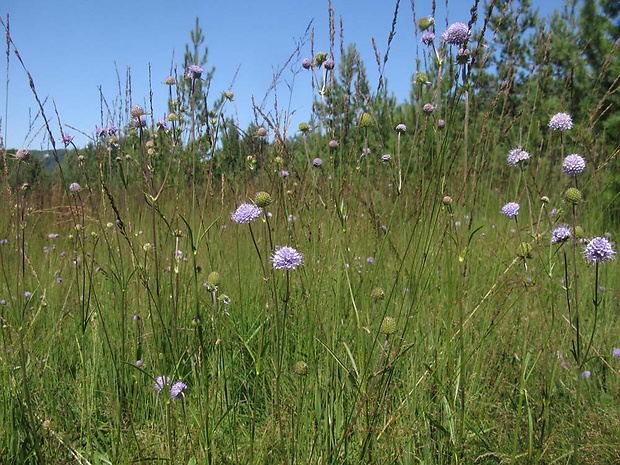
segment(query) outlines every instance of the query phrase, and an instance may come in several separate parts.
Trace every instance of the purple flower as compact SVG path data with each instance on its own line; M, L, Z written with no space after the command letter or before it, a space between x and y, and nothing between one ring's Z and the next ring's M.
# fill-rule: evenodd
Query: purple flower
M134 127L137 128L144 128L147 126L147 122L145 118L142 116L138 117L140 118L134 118L132 122Z
M384 162L388 162L390 161L392 157L391 154L384 154L383 156L382 154L381 161Z
M144 364L142 360L138 360L135 362L135 366L138 368L139 368L143 367L143 363Z
M573 126L572 116L566 113L560 112L552 116L550 120L548 125L551 130L556 131L561 131L563 132L572 128Z
M455 45L459 46L463 45L468 42L471 36L471 32L466 24L462 22L455 22L446 29L442 34L442 40L447 43L451 45Z
M431 103L426 103L425 105L424 103L423 109L424 113L429 114L433 113L436 110L437 106Z
M407 128L405 124L401 123L395 127L396 132L402 133L406 132Z
M614 259L616 253L613 249L612 245L606 238L602 237L595 237L588 243L584 250L585 254L587 260L591 262L600 263L610 260Z
M74 182L69 185L69 191L75 193L79 192L81 190L81 186L76 182Z
M327 58L323 64L323 67L328 70L333 70L333 69L335 65L334 60L330 58Z
M507 159L508 164L512 166L517 166L521 162L527 161L530 157L530 154L520 148L517 148L510 150Z
M301 265L303 259L303 255L293 248L288 246L283 246L278 248L277 246L271 258L272 264L275 269L284 269L289 270L296 269L297 266Z
M620 358L620 348L614 348L612 351L612 356L615 358Z
M311 59L309 58L304 58L302 61L302 67L305 69L309 69L312 67L313 63Z
M204 70L201 66L194 64L192 64L188 66L186 73L186 77L192 79L200 79L202 74Z
M421 37L421 41L424 45L428 46L432 45L435 38L435 34L433 32L429 31L425 31L422 35Z
M367 258L367 263L371 263L370 264L374 263L374 258L370 256L370 257Z
M170 384L170 378L167 376L158 376L155 381L154 387L155 389L158 394L162 391L164 387Z
M262 211L262 209L253 204L246 203L242 203L231 216L231 218L234 222L238 224L242 224L249 223L259 217Z
M572 235L570 229L565 225L561 225L553 230L551 243L554 244L558 243L562 243L568 240Z
M331 139L333 140L330 140L328 145L329 145L330 148L334 149L339 147L339 142L337 140Z
M567 174L573 176L580 174L585 170L586 162L582 156L578 154L569 154L565 159L562 166L563 171Z
M286 170L281 170L280 172L280 176L284 178L288 177L289 176L289 172Z
M590 379L592 374L591 371L587 370L584 370L581 374L582 379L586 380Z
M106 132L106 130L102 127L97 126L95 131L96 137L100 137L105 136Z
M27 290L24 294L24 296L26 299L30 299L32 297L32 293L28 291Z
M167 121L164 119L159 119L158 121L157 119L156 125L158 129L163 129L163 130L167 129Z
M118 129L117 128L114 124L109 124L105 131L107 132L108 136L112 136L116 135Z
M170 395L172 399L177 400L182 400L185 396L185 392L186 392L188 388L187 384L182 381L176 381L172 386L170 390Z
M28 161L29 157L30 159L30 154L29 149L25 148L21 148L16 151L15 155L14 155L16 159L23 161Z
M509 202L502 207L501 211L506 217L510 219L515 218L518 214L520 207L519 203L513 202Z
M317 157L312 162L313 166L318 167L320 167L321 166L323 162L322 159Z
M63 134L62 139L63 144L66 146L67 146L72 143L73 139L73 136L67 134Z

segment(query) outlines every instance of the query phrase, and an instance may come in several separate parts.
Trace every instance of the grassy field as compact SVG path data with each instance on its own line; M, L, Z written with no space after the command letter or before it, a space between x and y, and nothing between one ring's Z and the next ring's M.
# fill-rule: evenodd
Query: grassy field
M506 114L499 103L485 110L477 107L477 82L457 79L433 109L418 101L401 120L367 109L354 123L355 143L341 143L342 130L320 119L301 129L295 141L281 140L282 128L267 119L251 137L265 142L258 152L244 153L241 169L219 170L216 157L203 159L196 148L202 137L192 102L185 119L169 119L169 128L137 127L120 136L104 134L88 150L67 144L66 162L45 185L25 186L23 177L29 163L22 154L5 154L2 196L5 212L0 218L1 314L0 456L4 463L100 464L149 463L193 464L352 463L442 464L551 463L620 464L620 275L615 257L617 234L600 199L614 175L609 168L619 151L598 137L590 121L568 121L560 104L544 126L531 124L531 113ZM438 42L437 50L451 60L450 44ZM127 123L143 115L135 106ZM447 83L430 85L429 95Z

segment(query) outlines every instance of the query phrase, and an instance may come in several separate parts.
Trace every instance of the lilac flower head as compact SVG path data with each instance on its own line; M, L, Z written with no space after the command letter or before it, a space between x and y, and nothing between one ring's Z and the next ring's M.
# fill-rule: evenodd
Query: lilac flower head
M113 136L116 135L117 131L118 130L114 124L110 124L106 129L107 133L109 136Z
M203 72L204 72L204 68L200 66L195 64L192 64L188 66L186 73L186 77L192 79L200 79Z
M573 126L572 116L564 112L560 112L553 115L550 120L548 125L551 130L556 131L561 131L563 132L572 128Z
M381 161L384 162L388 162L390 161L392 157L391 154L384 154L383 156L382 154Z
M323 67L328 70L333 70L335 65L334 60L330 58L327 58L323 64Z
M309 58L304 58L302 61L302 67L305 69L309 69L312 67L313 63L311 59Z
M572 235L572 234L568 226L565 225L561 225L553 230L552 235L551 243L554 244L566 242Z
M405 124L401 123L395 127L396 132L402 133L406 132L407 128Z
M170 378L167 376L158 376L155 381L154 386L155 389L158 394L162 391L164 387L170 384Z
M471 32L466 24L462 22L455 22L446 29L442 34L442 40L447 43L451 45L455 45L459 46L463 45L468 42L471 36Z
M323 162L322 159L317 157L312 162L313 166L315 167L319 167L321 166Z
M607 239L603 237L595 237L588 243L584 250L587 261L598 263L614 259L616 254L611 243Z
M69 185L69 191L75 193L79 192L81 190L81 186L76 182L74 182Z
M508 164L512 166L516 166L520 163L529 160L530 154L520 148L517 148L510 150L507 159Z
M423 109L424 113L429 114L433 113L436 110L437 106L431 103L426 103L425 105L424 103Z
M26 148L21 148L19 149L18 149L14 156L15 156L16 159L23 161L27 161L30 157L30 153L28 149Z
M330 148L334 149L339 147L339 142L337 140L331 139L333 140L330 140L328 145L329 145Z
M567 174L573 176L580 174L585 170L586 162L582 156L578 154L569 154L565 159L562 166L563 171Z
M289 176L289 172L286 170L281 170L280 172L280 176L284 178L288 177Z
M27 290L24 294L24 296L26 299L30 299L32 297L32 293L28 291Z
M592 374L591 371L587 370L584 370L581 374L581 378L585 380L586 380L590 379Z
M73 136L67 134L63 134L62 141L65 146L67 146L71 144L73 140Z
M296 269L297 266L301 265L303 259L303 255L293 248L288 246L283 246L278 248L277 246L271 258L272 264L275 269L284 269L289 270Z
M167 128L167 121L164 119L159 119L156 123L157 128L159 129L166 130Z
M246 203L242 203L231 216L231 218L234 222L238 224L242 224L249 223L259 217L262 211L262 209L252 204Z
M100 137L105 136L106 132L105 128L97 126L95 131L96 137Z
M620 358L620 348L614 348L612 352L612 356L615 358Z
M144 128L147 126L147 122L143 115L138 118L134 118L133 121L133 126L136 128Z
M185 395L185 391L186 392L188 388L187 384L182 381L176 381L172 386L170 390L170 395L172 399L176 400L180 400L184 399Z
M518 214L520 207L519 203L513 202L509 202L502 207L501 211L506 217L510 219L515 218Z
M433 32L429 31L425 31L422 35L421 37L421 41L424 45L428 46L432 45L435 38L435 34Z

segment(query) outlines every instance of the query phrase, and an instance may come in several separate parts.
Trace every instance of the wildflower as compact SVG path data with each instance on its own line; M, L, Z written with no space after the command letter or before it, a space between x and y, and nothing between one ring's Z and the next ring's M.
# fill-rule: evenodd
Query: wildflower
M362 128L366 128L371 126L373 121L371 116L369 113L363 112L365 113L362 113L358 121L358 126Z
M435 24L435 21L433 17L423 17L418 20L418 26L420 30L425 31L431 27Z
M563 171L567 174L573 176L580 174L585 170L586 162L582 156L578 154L569 154L565 159L562 166Z
M144 115L146 114L144 109L142 106L138 105L133 105L130 110L130 114L132 118L139 118Z
M553 244L566 242L572 235L570 229L565 225L561 225L553 230L552 235L551 243Z
M442 40L447 43L451 45L463 45L469 40L471 36L471 32L466 24L462 22L455 22L446 29L442 34Z
M32 293L28 291L27 290L24 294L24 296L26 299L30 299L32 297Z
M435 34L430 31L426 31L422 34L421 41L424 45L428 46L432 45L435 38Z
M157 128L159 129L166 130L167 128L167 121L164 119L159 119L156 123Z
M296 267L301 265L303 259L303 255L293 248L288 246L283 246L281 247L276 247L276 248L271 258L272 264L275 269L285 269L287 270L296 269Z
M371 151L370 148L366 147L362 149L362 156L366 156L370 155Z
M114 124L110 124L105 130L107 132L108 136L112 136L116 135L117 131L117 129L115 125Z
M457 64L461 65L465 65L469 62L471 53L469 49L467 48L460 48L457 53L457 59L456 57Z
M331 149L334 149L339 147L339 143L337 140L331 139L328 144Z
M588 243L584 250L587 261L598 263L614 259L616 253L613 249L612 245L606 238L602 237L595 237Z
M19 149L18 149L14 156L15 156L15 158L21 161L27 161L30 157L30 153L28 149L26 148L21 148Z
M69 191L75 193L79 192L81 190L81 186L76 182L74 182L69 185Z
M445 127L445 120L441 119L438 119L437 123L437 127L440 129L444 129Z
M173 76L169 76L165 79L164 83L167 85L171 86L176 84L176 81L174 77Z
M283 178L285 178L289 176L289 172L286 170L281 170L280 172L280 176Z
M320 167L321 166L323 162L322 159L317 157L312 162L313 166L318 167Z
M304 58L302 61L302 67L305 69L310 69L313 65L313 63L311 59L309 58Z
M308 367L307 363L303 361L296 361L293 368L294 373L301 376L305 376L307 375L309 370Z
M223 294L218 297L218 301L228 306L231 302L231 300L229 296L225 294Z
M164 387L170 384L170 378L167 376L158 376L155 381L154 387L155 389L158 394L162 391Z
M144 364L142 360L138 360L135 362L135 366L138 368L139 368L143 367L143 363Z
M383 156L382 154L381 161L384 162L388 162L390 161L392 157L391 154L384 154Z
M451 196L447 195L443 197L442 202L445 206L447 206L452 205L453 201L453 199Z
M371 290L371 291L370 295L373 300L383 300L385 297L385 291L380 287L376 287Z
M612 356L615 358L620 358L620 348L614 348L612 352Z
M520 207L519 203L513 202L509 202L502 207L501 211L506 217L510 219L515 218L518 214Z
M258 218L262 212L261 208L260 208L255 205L247 203L242 203L231 216L231 218L235 223L239 224L243 224L248 223Z
M548 125L551 130L555 131L559 131L563 132L572 128L573 127L573 123L571 115L561 112L553 115L550 120Z
M97 126L95 131L96 137L101 137L106 135L106 131L105 128Z
M55 233L50 233L49 235L48 233L48 238L54 240L52 239L57 239L59 236L59 234Z
M133 122L133 126L136 128L144 128L147 126L147 122L145 118L142 116L138 118L134 118Z
M269 193L263 191L259 191L255 196L255 197L254 201L257 206L261 208L264 208L268 206L273 202L272 198Z
M429 114L433 113L436 110L437 106L431 103L426 103L423 107L423 109L424 113Z
M582 195L580 191L576 188L569 188L565 191L564 196L564 200L568 203L575 205L577 205L582 199Z
M182 381L176 381L172 386L170 390L170 395L172 399L177 400L182 400L185 396L185 392L186 392L188 388L187 384Z
M330 58L327 58L323 64L323 67L327 70L333 70L335 65L334 60Z
M73 136L66 134L64 134L62 138L62 141L65 146L67 146L71 144L73 140Z
M257 136L259 137L263 137L267 136L268 133L266 128L262 126L257 129Z
M529 160L530 154L520 148L515 148L511 150L510 149L507 159L508 164L512 166L517 166L521 162Z
M224 92L224 96L227 100L232 101L234 98L234 92L231 90L229 90Z
M402 133L406 132L407 128L405 124L401 123L395 127L396 132Z
M587 370L584 370L581 374L581 378L585 380L586 380L590 379L592 374L591 371Z
M374 258L371 256L369 256L366 261L371 264L374 263Z
M188 66L186 73L186 77L190 79L200 79L202 74L204 70L201 66L194 64L192 64Z

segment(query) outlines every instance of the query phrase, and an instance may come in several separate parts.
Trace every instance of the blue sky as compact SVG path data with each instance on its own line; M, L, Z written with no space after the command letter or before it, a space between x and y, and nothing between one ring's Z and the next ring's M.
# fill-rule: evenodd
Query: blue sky
M102 2L79 0L3 0L0 9L3 21L9 13L11 37L34 80L39 97L46 100L45 109L56 137L61 137L54 109L55 104L66 132L73 135L79 146L85 144L101 121L99 87L110 106L118 108L119 99L124 98L126 69L131 69L132 103L145 104L149 97L149 65L151 69L155 120L163 117L166 111L167 88L163 83L173 65L181 66L185 47L197 16L200 20L209 52L208 67L215 66L216 70L211 89L212 97L230 89L234 91L236 104L228 109L243 129L252 121L251 98L261 103L272 82L274 72L283 65L302 39L309 23L314 27L315 51L328 51L329 45L327 1L265 0L261 2L237 0L223 2L192 0L169 1L109 0ZM13 55L10 61L7 98L6 46L3 41L0 92L2 128L1 135L7 148L26 147L33 149L47 148L40 118L30 125L38 111L26 74ZM372 88L376 88L378 75L372 44L373 37L381 54L385 53L396 1L380 0L332 0L337 24L342 17L345 44L355 42L365 63ZM396 32L385 71L389 90L401 102L408 97L419 44L415 36L411 2L403 0L400 5ZM293 71L286 69L278 90L279 106L296 112L291 131L310 114L312 99L309 73L298 74L293 83ZM447 13L444 1L438 1L436 19L439 33L446 22L468 21L472 1L455 0L448 3ZM562 5L562 0L534 1L543 16ZM417 17L430 15L431 1L415 2ZM301 58L311 55L309 40L303 49ZM339 47L339 37L336 37L336 51ZM120 98L118 81L119 75L121 84ZM266 111L274 107L268 103Z

